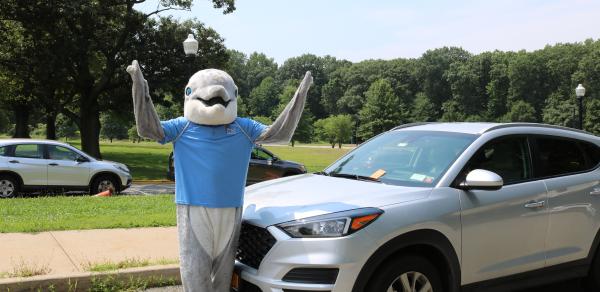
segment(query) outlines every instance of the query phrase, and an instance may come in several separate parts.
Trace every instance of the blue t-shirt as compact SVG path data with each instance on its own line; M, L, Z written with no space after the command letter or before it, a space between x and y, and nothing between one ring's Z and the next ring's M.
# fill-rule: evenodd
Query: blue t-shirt
M160 143L174 142L174 159L176 204L194 205L217 208L241 207L250 157L255 141L265 130L267 126L253 120L245 118L236 118L235 122L227 125L212 126L196 124L192 122L178 139L174 141L188 122L186 118L181 117L161 122L165 137ZM239 128L240 126L246 134Z

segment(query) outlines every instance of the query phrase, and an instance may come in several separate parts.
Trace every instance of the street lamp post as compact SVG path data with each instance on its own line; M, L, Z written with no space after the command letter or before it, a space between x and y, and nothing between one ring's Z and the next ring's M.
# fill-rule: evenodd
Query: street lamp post
M583 84L579 84L575 90L578 101L579 115L579 128L583 130L583 98L585 94L585 88L581 85Z
M193 34L188 34L188 35L187 39L183 42L183 48L186 55L187 56L192 59L187 63L189 63L188 65L189 75L193 74L192 73L194 56L195 57L196 56L198 49L198 41L195 39Z

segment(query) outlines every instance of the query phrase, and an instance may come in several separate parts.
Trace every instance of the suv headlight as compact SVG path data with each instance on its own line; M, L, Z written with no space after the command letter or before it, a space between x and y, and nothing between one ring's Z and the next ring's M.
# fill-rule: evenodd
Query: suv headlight
M311 217L307 218L279 224L275 225L292 237L297 238L312 238L335 237L341 237L355 232L365 227L377 219L384 212L376 208L363 208Z

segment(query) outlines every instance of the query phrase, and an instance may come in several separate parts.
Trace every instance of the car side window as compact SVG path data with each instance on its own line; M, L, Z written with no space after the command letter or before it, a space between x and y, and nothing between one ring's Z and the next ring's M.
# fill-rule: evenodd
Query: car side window
M2 147L0 147L0 156L9 156L8 149L8 147L6 146Z
M505 184L510 184L531 179L531 169L528 143L526 137L509 137L492 140L479 149L475 155L471 159L467 165L467 171L478 169L482 169L491 171L501 176Z
M48 154L48 158L50 159L57 160L61 160L76 161L79 156L78 154L71 150L64 147L53 145L48 145L47 148Z
M586 142L582 142L582 146L589 160L588 167L586 168L591 169L596 168L600 162L600 147L594 144Z
M252 157L253 159L266 160L272 159L272 156L267 153L263 151L259 148L255 148L252 153Z
M538 159L538 177L548 177L562 175L584 171L587 169L586 162L584 154L579 146L577 141L563 138L547 137L538 137L536 139Z
M14 152L14 157L27 158L43 158L43 154L41 145L37 144L18 144L20 145L15 145Z

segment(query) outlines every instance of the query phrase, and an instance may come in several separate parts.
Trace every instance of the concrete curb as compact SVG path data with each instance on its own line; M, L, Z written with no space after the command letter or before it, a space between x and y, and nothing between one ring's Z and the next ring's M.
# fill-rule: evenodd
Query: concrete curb
M128 281L132 279L164 279L162 280L173 279L177 285L181 283L179 265L175 264L171 265L152 266L119 270L107 272L88 272L57 275L46 275L23 278L18 278L0 279L0 292L34 291L47 291L52 286L54 291L89 291L93 280L113 279L119 281Z

